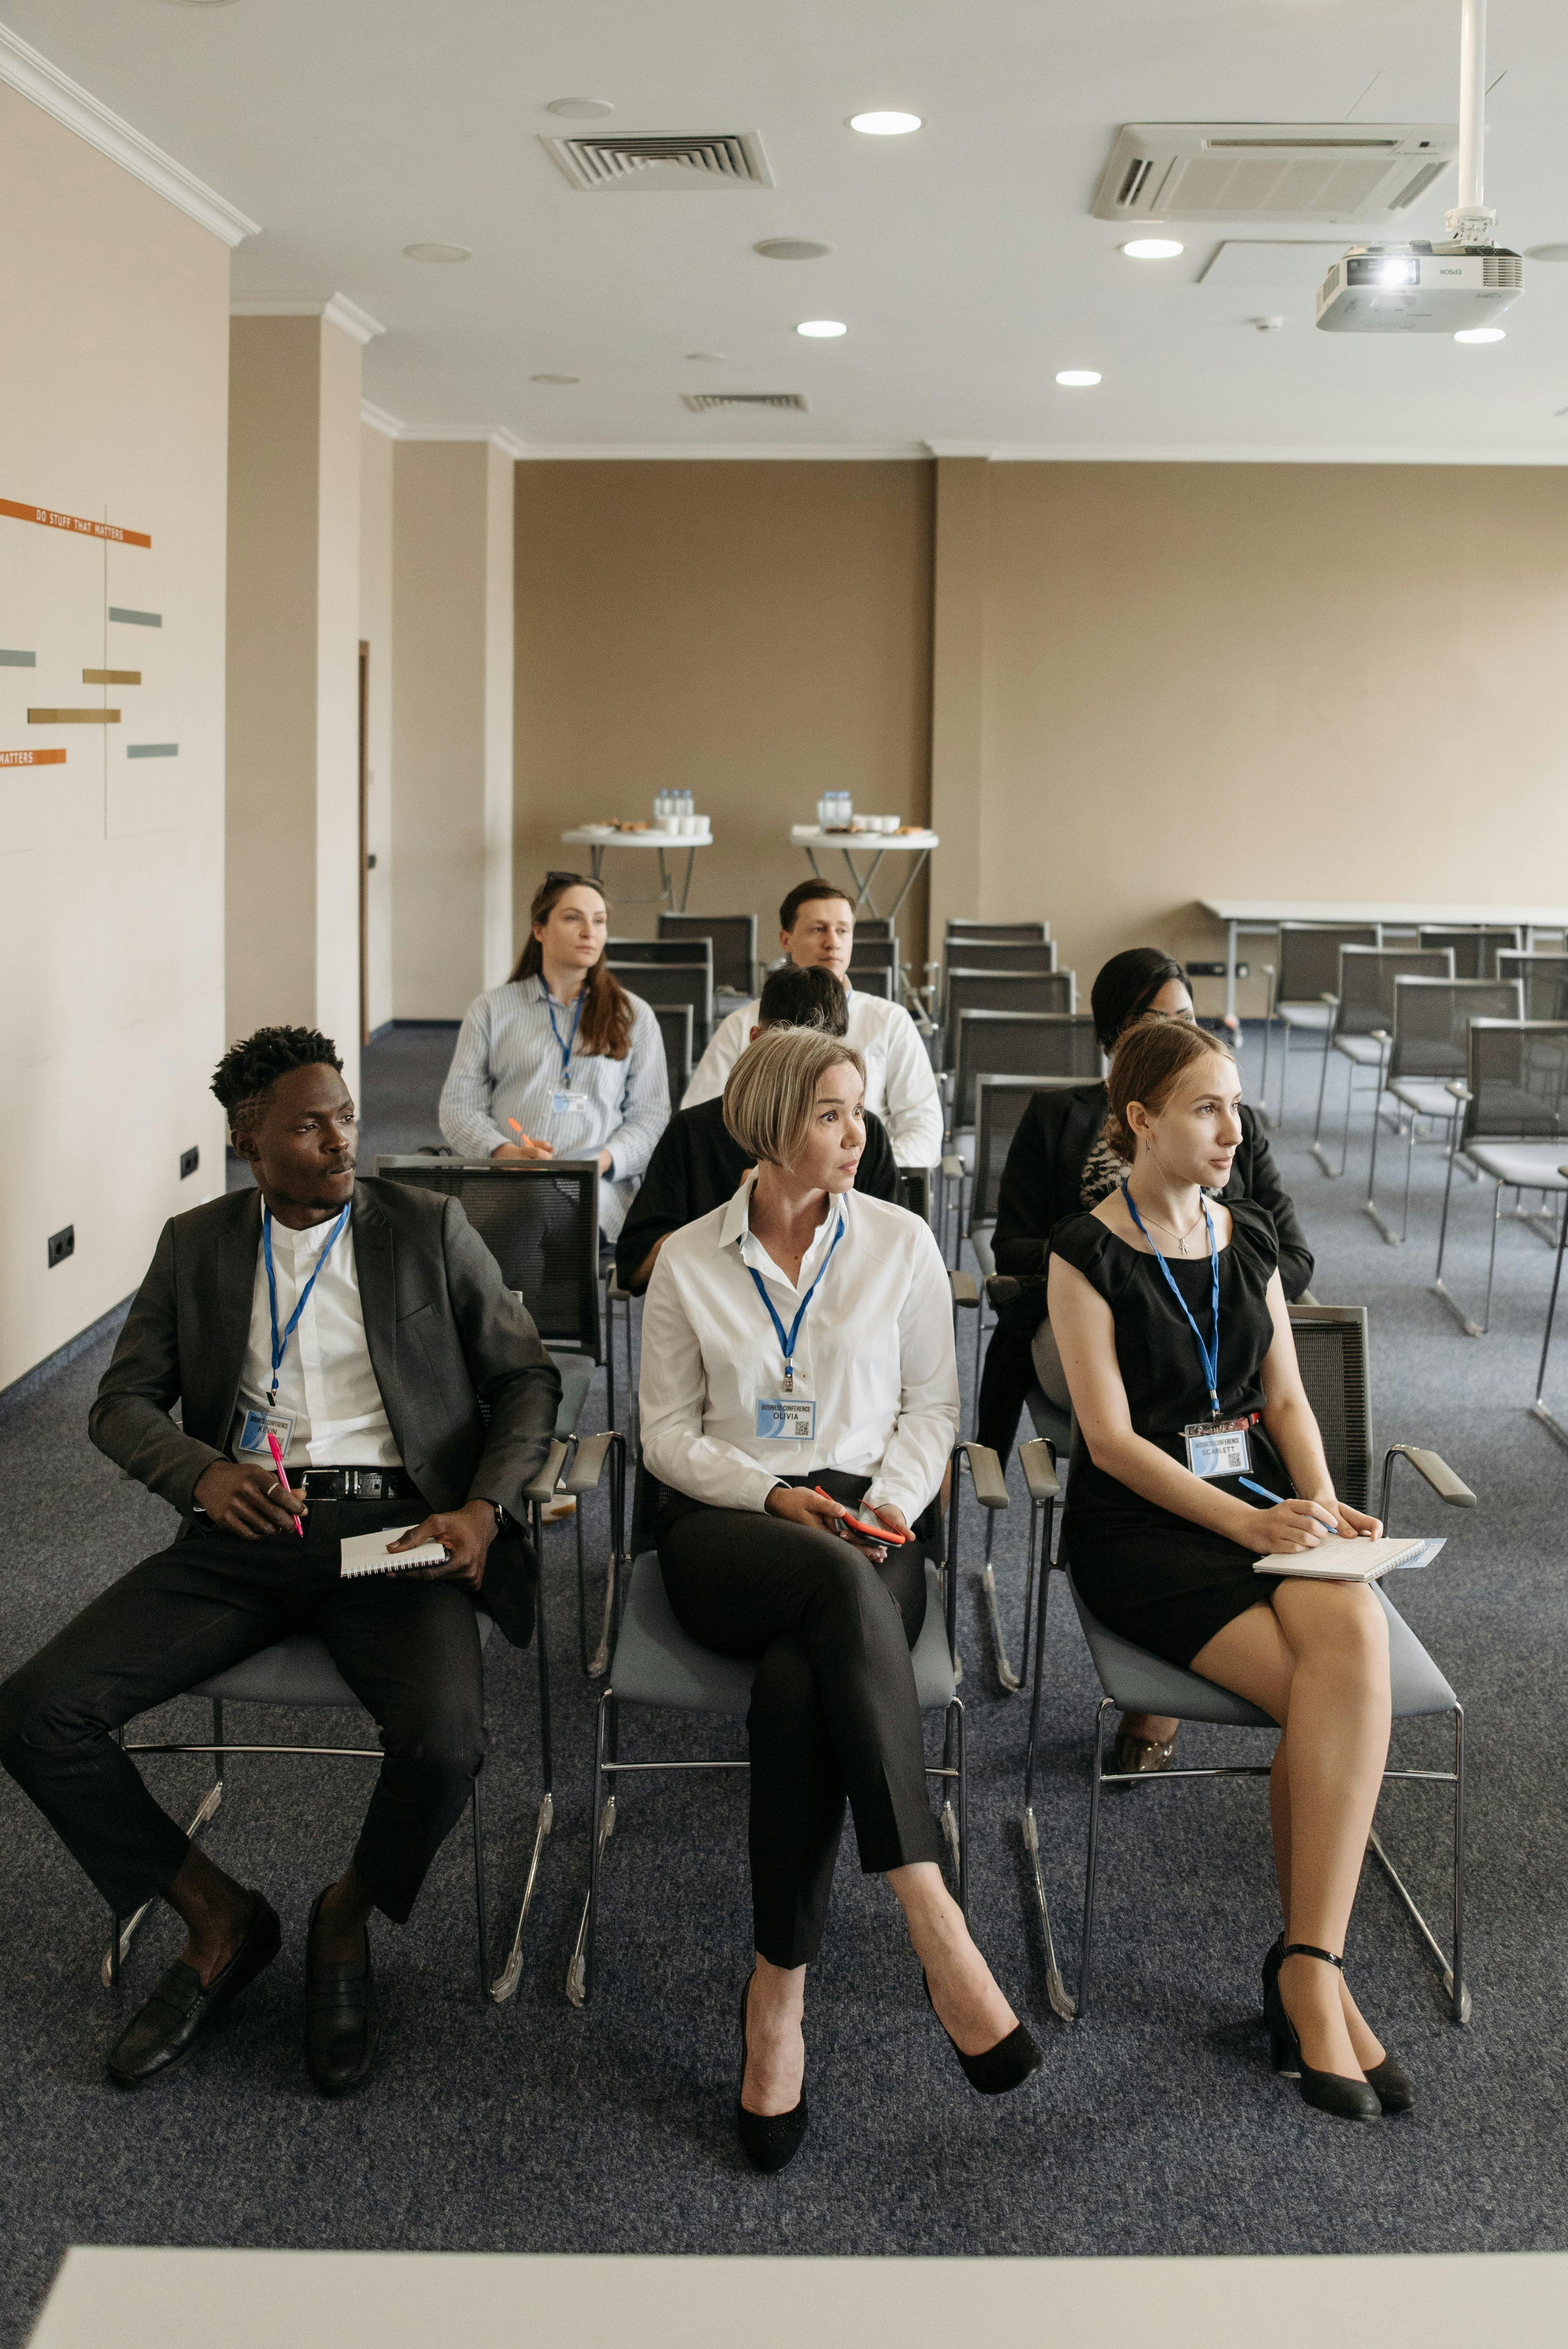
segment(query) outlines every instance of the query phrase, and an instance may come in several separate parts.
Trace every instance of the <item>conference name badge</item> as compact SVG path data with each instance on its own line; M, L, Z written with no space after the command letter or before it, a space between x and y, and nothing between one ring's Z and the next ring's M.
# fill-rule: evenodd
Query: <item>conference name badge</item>
M236 1449L240 1454L263 1459L270 1467L273 1459L268 1440L269 1433L275 1437L286 1458L294 1421L294 1414L252 1408L245 1411Z
M1247 1420L1215 1420L1190 1424L1182 1430L1188 1468L1198 1477L1208 1479L1247 1475L1251 1465Z
M812 1442L816 1434L817 1403L814 1399L788 1396L758 1399L756 1410L756 1438L766 1441Z
M551 1101L552 1112L558 1115L579 1114L585 1112L589 1104L589 1097L584 1092L558 1088L552 1092Z

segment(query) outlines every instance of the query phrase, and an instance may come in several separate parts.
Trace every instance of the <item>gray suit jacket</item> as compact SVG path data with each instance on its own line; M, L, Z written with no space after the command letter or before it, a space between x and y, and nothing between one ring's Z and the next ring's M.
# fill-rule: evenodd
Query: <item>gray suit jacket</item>
M367 1345L385 1408L407 1470L433 1511L449 1511L481 1496L523 1516L523 1490L543 1466L553 1432L562 1383L525 1309L504 1286L499 1266L454 1199L387 1180L357 1181L350 1222ZM249 1331L261 1227L261 1196L253 1190L223 1195L166 1223L89 1413L88 1433L99 1450L190 1518L195 1485L209 1464L225 1458ZM509 1637L529 1635L506 1584L520 1560L511 1543L497 1543L491 1553L499 1580L491 1610ZM179 1402L182 1426L170 1415Z

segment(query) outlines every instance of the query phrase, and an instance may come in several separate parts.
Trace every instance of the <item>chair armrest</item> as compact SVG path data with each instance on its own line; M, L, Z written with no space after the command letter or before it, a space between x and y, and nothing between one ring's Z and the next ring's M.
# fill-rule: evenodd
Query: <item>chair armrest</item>
M1381 1028L1376 1028L1368 1032L1372 1040L1377 1041L1383 1047L1391 1047L1393 1040L1389 1031Z
M977 1309L979 1301L978 1290L974 1276L965 1271L950 1270L949 1278L954 1307Z
M985 1285L987 1299L995 1307L1013 1301L1020 1292L1021 1285L1016 1276L993 1275L986 1278Z
M961 1157L954 1154L948 1154L941 1159L939 1171L944 1178L954 1180L962 1180L965 1171Z
M1019 1457L1031 1503L1041 1503L1060 1498L1060 1489L1051 1446L1047 1439L1037 1437L1020 1446Z
M1467 1508L1476 1506L1477 1495L1436 1452L1425 1447L1398 1444L1389 1447L1385 1455L1383 1489L1386 1513L1387 1495L1394 1463L1398 1457L1407 1460L1447 1505Z
M531 1502L548 1503L553 1493L569 1447L562 1441L552 1440L545 1464L536 1477L524 1489L524 1498Z
M1451 1080L1445 1082L1445 1090L1459 1102L1468 1102L1471 1096L1467 1082L1463 1080Z
M1320 996L1319 1000L1337 1009L1340 999L1336 994L1327 991L1323 991Z
M601 1480L604 1464L612 1448L620 1439L614 1430L599 1433L581 1440L570 1470L563 1481L563 1490L570 1495L580 1495L593 1490Z
M624 1288L613 1270L607 1278L605 1290L607 1300L612 1302L631 1301L639 1292Z
M968 1462L975 1496L982 1506L992 1511L1007 1508L1008 1499L1005 1477L997 1454L993 1448L971 1442L960 1444L958 1449Z

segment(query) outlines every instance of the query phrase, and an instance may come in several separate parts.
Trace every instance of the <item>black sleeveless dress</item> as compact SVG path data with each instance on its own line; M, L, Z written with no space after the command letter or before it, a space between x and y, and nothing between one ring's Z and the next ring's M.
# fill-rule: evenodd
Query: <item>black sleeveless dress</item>
M1254 1572L1260 1554L1148 1501L1095 1465L1079 1433L1076 1435L1064 1516L1064 1539L1076 1585L1087 1607L1108 1629L1183 1669L1224 1625L1269 1595L1282 1578ZM1185 1465L1181 1430L1209 1418L1211 1406L1196 1340L1154 1257L1135 1248L1088 1213L1065 1218L1051 1231L1050 1250L1083 1274L1113 1311L1118 1358L1135 1432ZM1230 1419L1261 1412L1264 1400L1261 1371L1274 1338L1265 1291L1279 1255L1272 1218L1253 1201L1227 1201L1233 1236L1220 1254L1220 1395L1222 1414ZM1206 1340L1211 1331L1212 1275L1206 1249L1203 1257L1164 1259ZM1260 1423L1249 1432L1254 1480L1284 1498L1295 1489ZM1268 1506L1230 1477L1211 1480L1218 1488L1255 1507Z

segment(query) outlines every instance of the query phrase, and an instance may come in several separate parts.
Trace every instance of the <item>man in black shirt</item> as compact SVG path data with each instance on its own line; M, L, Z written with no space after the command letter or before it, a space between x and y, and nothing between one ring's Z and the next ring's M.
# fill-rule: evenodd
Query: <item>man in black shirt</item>
M647 1285L658 1251L667 1235L731 1200L750 1162L724 1123L721 1098L716 1097L676 1112L656 1144L616 1244L616 1277L622 1288L639 1294ZM787 965L767 979L758 1006L758 1024L751 1029L749 1041L776 1024L814 1027L841 1038L848 1030L848 999L840 978L827 968ZM897 1167L884 1127L873 1113L865 1113L866 1144L856 1174L855 1189L891 1202L897 1197Z

